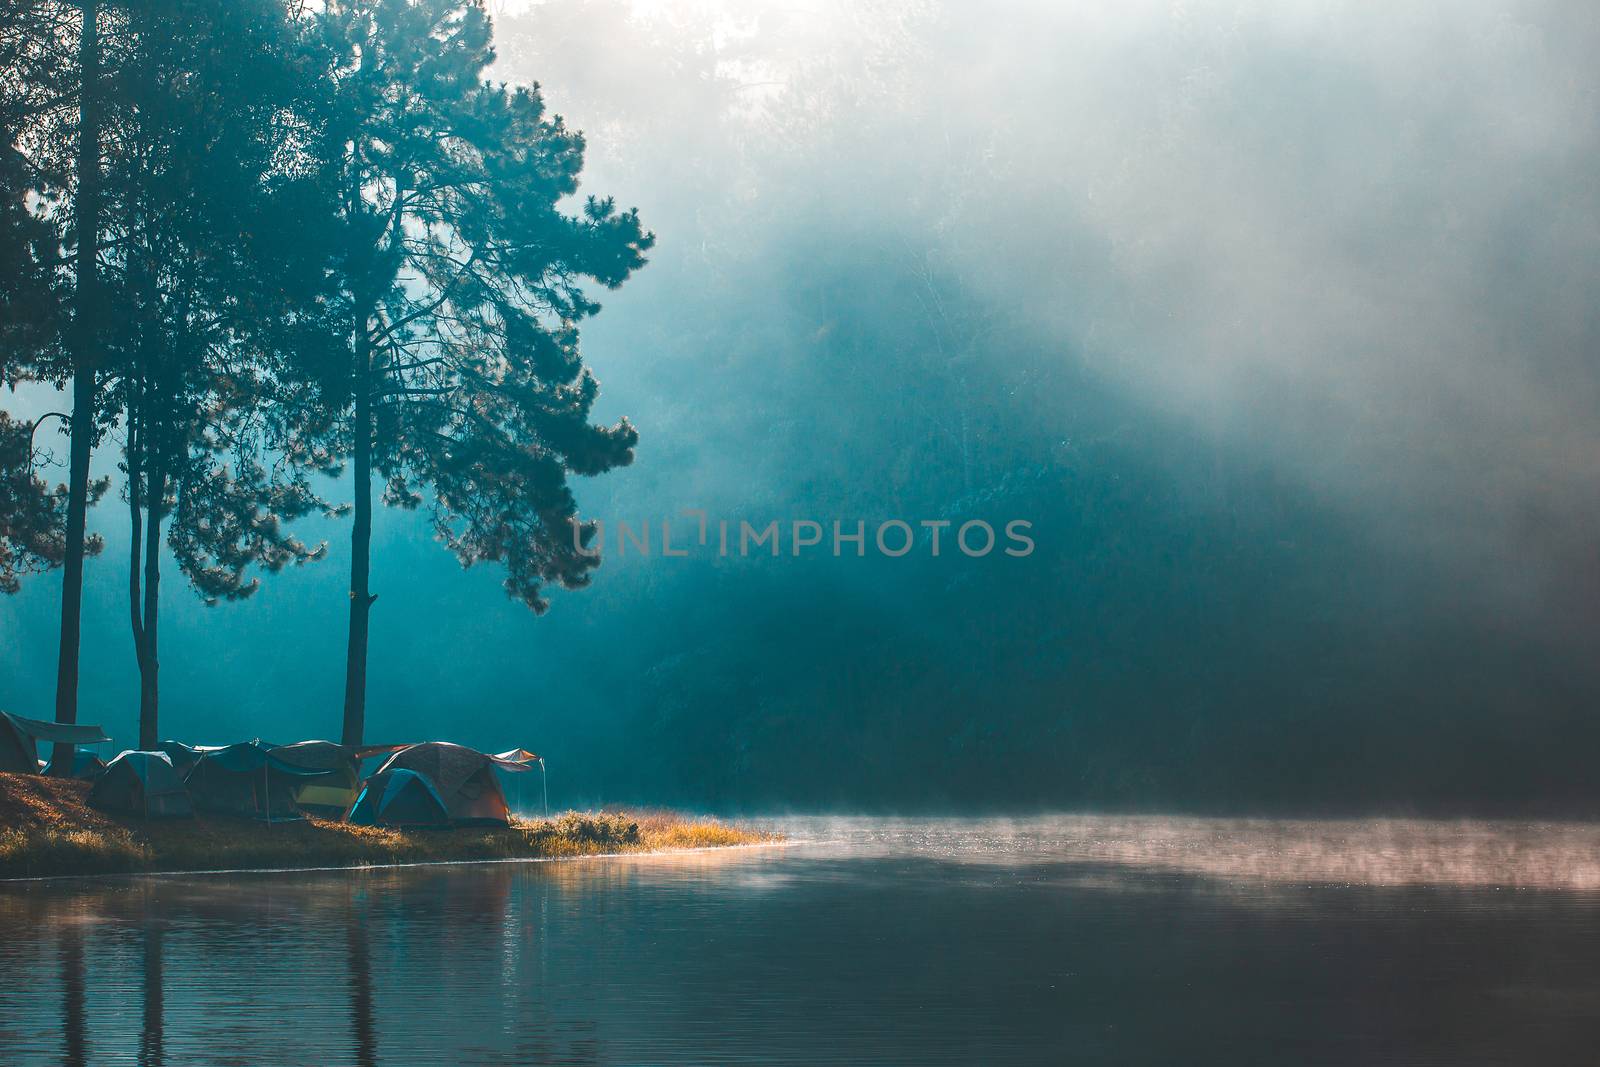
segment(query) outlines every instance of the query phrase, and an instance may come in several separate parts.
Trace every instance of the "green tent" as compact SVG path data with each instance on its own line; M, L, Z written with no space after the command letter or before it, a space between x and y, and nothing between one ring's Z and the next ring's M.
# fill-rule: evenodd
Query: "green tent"
M308 779L323 776L329 772L302 768L276 757L273 753L279 747L258 739L211 750L204 750L188 774L186 782L194 807L203 811L273 822L298 820L303 817L294 799L294 790Z
M186 777L203 754L212 751L216 751L225 746L191 746L172 740L163 740L154 745L154 751L160 751L166 754L180 777Z
M111 761L90 789L88 801L91 806L114 813L135 815L146 818L177 817L192 817L193 813L189 794L167 755L163 752L143 751L124 751Z
M346 746L324 740L311 740L273 748L270 754L277 760L305 771L322 772L320 776L303 778L292 785L293 797L297 805L308 813L336 819L344 816L356 800L360 787L361 761L371 757L391 753L407 746L396 745Z
M70 772L63 776L85 781L93 781L103 773L108 765L93 750L82 747L74 747ZM44 768L45 775L54 775L53 761Z

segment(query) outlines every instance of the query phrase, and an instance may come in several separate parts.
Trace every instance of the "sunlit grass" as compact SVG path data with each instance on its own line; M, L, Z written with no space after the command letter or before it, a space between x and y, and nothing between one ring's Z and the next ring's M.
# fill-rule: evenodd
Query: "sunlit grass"
M730 824L715 818L687 816L667 811L649 811L633 816L638 826L640 841L648 850L726 847L773 842L781 839L781 835L772 832Z
M28 830L7 829L0 832L0 877L23 877L41 874L88 874L143 869L151 862L153 854L149 848L139 842L127 830L82 829L68 830L46 827Z
M404 830L358 826L318 819L268 825L248 820L203 815L195 819L160 821L112 818L85 805L86 784L0 773L0 878L126 872L377 866L386 864L567 857L765 843L778 836L705 818L655 811L638 814L569 812L551 819L513 819L510 827Z

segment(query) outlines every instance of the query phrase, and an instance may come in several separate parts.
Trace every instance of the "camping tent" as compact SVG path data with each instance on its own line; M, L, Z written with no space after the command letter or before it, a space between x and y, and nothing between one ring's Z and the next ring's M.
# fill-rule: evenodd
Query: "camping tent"
M78 745L90 745L109 741L100 728L92 725L67 725L36 720L0 711L0 771L19 773L38 773L41 769L37 754L37 741Z
M199 810L269 821L288 821L302 818L294 800L293 791L307 779L327 775L327 771L302 768L275 756L272 751L279 747L257 739L202 752L187 776L186 781L193 803Z
M40 770L32 735L26 733L17 728L9 714L0 712L0 771L16 773L36 773Z
M334 818L343 817L356 799L360 786L360 766L363 759L394 752L406 746L401 745L345 746L328 741L312 740L275 748L270 751L275 759L305 771L323 772L319 777L304 777L292 785L293 797L299 807L311 813Z
M425 776L405 768L378 772L366 780L349 814L349 822L356 825L402 827L449 827L451 823L445 802L435 788Z
M426 742L407 747L393 754L379 769L379 773L400 769L410 770L426 776L443 800L452 823L507 825L509 818L509 809L499 783L494 774L495 767L513 771L526 771L531 765L529 761L491 756L466 747L445 742Z
M112 760L90 789L88 801L94 808L145 817L188 817L193 815L190 797L166 753L150 751L125 751Z
M191 746L172 740L164 740L155 744L155 750L166 753L180 777L186 777L201 757L209 752L219 751L223 746Z
M104 772L107 765L93 750L81 747L75 747L70 773L63 776L91 782ZM52 768L47 765L44 772L47 776L53 773Z

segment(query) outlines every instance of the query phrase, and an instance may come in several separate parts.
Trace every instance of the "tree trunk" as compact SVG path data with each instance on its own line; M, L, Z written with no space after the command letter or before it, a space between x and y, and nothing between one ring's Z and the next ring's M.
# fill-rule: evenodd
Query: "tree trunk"
M90 457L95 418L94 328L100 205L98 79L99 52L96 0L82 0L82 23L79 46L81 86L80 122L76 164L78 177L75 319L73 326L73 409L70 422L69 492L65 538L55 714L57 723L76 724L83 570ZM71 775L75 746L58 742L53 748L52 763L58 775Z
M144 653L140 661L140 694L139 747L143 750L153 749L158 739L158 686L159 658L158 625L161 529L166 491L165 472L159 459L152 468L146 503L146 534L144 540L144 566L145 574L142 630Z
M130 390L127 406L127 476L130 531L129 575L129 608L130 626L142 682L144 666L149 655L143 622L140 568L143 560L143 449L147 440L142 428L142 409L135 391ZM149 748L143 741L142 716L140 750Z
M94 389L92 372L80 366L74 380L74 409L71 420L69 495L65 537L55 718L58 723L75 724L77 720L78 663L81 627L81 612L90 444L93 428ZM74 745L67 743L55 743L51 760L57 774L70 776L74 755Z
M354 338L355 356L355 383L353 439L354 515L353 525L347 672L342 743L349 746L361 745L363 736L366 690L369 617L373 598L369 591L372 508L371 478L372 472L371 352L368 331L369 317L364 314L359 318Z

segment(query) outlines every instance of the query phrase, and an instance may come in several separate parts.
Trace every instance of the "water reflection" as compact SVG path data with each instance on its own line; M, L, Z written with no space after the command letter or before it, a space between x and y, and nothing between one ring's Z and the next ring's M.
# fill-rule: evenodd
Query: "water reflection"
M348 979L350 984L351 1026L356 1064L360 1067L374 1067L377 1063L377 1043L373 1014L372 983L367 925L363 915L353 913L347 921L346 931L348 958Z
M147 920L143 927L143 1007L138 1059L139 1067L164 1067L163 1037L164 1012L163 971L163 928L158 920Z
M870 1063L1212 1062L1381 1063L1582 1062L1600 1038L1600 898L1586 892L1482 889L1474 884L1312 885L1249 873L1225 878L1174 860L1216 840L1203 834L1186 850L1143 828L1142 858L1121 863L1098 857L1130 848L1130 831L1063 820L792 822L798 847L555 864L507 864L378 871L0 885L0 1062L7 1064L358 1064ZM1347 827L1310 842L1303 826L1221 846L1223 858L1253 855L1277 833L1277 873L1358 848ZM1555 856L1574 839L1560 828L1505 854ZM1438 858L1451 832L1441 826L1430 838ZM1368 869L1400 870L1393 855Z
M82 929L77 923L69 922L60 928L60 961L61 965L63 1062L67 1067L84 1067L88 1063L86 1045L84 957Z

